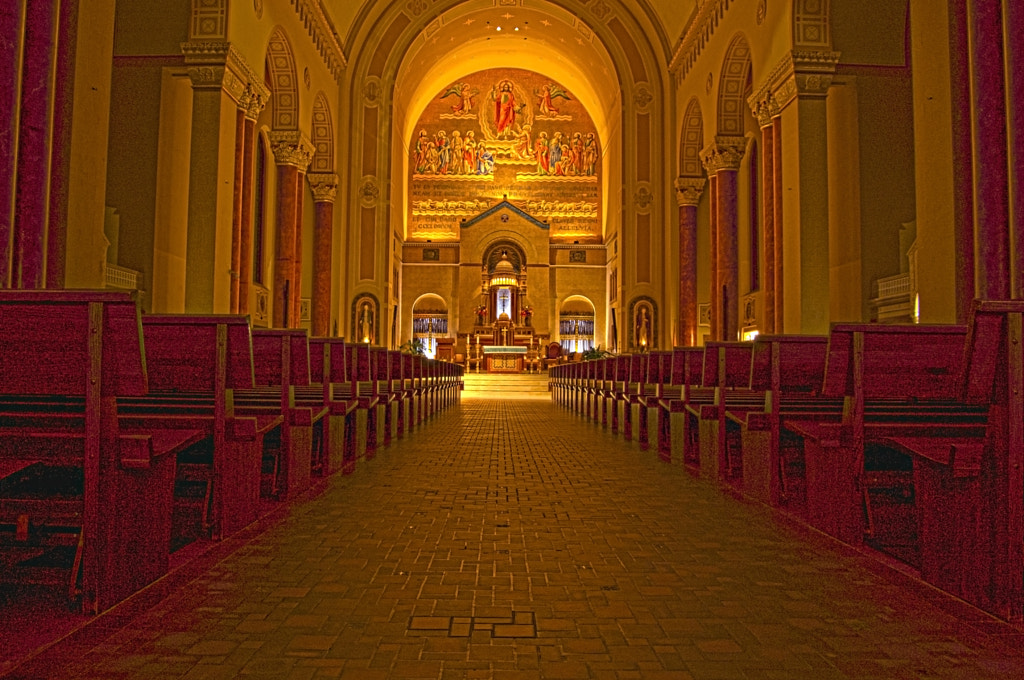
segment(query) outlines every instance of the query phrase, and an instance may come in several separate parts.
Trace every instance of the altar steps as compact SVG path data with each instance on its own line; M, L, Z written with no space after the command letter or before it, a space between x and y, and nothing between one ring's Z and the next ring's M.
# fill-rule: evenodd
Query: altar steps
M463 376L464 388L462 395L463 399L475 398L484 399L550 399L550 394L548 390L548 374L545 372L512 374L504 373L468 373Z

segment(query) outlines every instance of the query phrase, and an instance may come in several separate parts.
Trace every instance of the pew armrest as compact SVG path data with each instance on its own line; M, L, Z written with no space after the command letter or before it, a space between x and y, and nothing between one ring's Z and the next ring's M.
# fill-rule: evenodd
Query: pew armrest
M197 442L203 437L203 432L199 430L161 430L150 433L142 434L123 434L120 438L120 466L125 469L149 469L154 459L167 455L175 455L180 451Z

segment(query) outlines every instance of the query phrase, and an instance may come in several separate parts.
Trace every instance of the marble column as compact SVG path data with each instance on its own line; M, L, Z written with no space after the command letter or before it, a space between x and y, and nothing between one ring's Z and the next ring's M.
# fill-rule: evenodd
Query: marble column
M235 150L234 155L235 163L233 179L233 198L231 251L230 288L229 311L233 314L237 314L239 310L240 276L241 258L241 236L242 202L245 152L245 115L244 108L240 108L236 113L235 138Z
M292 306L290 312L290 317L293 321L292 327L300 327L302 322L301 313L302 269L303 245L303 226L305 187L305 172L301 168L297 179L296 200L296 212L294 256L292 277L294 294L291 298Z
M771 104L766 102L755 110L761 132L761 163L762 235L764 268L763 279L763 310L760 332L767 334L775 333L776 316L775 311L776 302L775 259L775 187L774 180L775 162L774 129Z
M17 150L15 162L14 213L13 217L11 279L12 288L43 289L46 279L46 235L48 220L50 170L52 148L55 62L58 12L58 2L29 2L24 17L24 37L18 107Z
M676 195L679 208L678 216L679 238L679 276L677 345L690 347L697 345L698 329L697 272L697 208L707 180L702 177L679 177L675 183Z
M333 208L337 193L338 179L337 174L311 173L308 178L314 199L316 220L314 230L312 273L311 336L326 336L329 332L332 302L331 297L332 271L331 264L332 260Z
M238 270L238 313L247 315L250 311L249 303L252 281L252 249L254 181L254 162L256 138L255 123L269 96L269 92L263 92L254 89L250 91L247 99L244 119L241 199L240 209L239 246L240 256Z
M738 171L746 149L746 139L742 137L720 137L702 153L706 169L714 178L717 248L716 310L713 307L713 318L717 310L718 319L716 339L734 341L739 339L739 271L738 206Z
M709 223L710 229L709 246L710 330L710 340L720 340L721 321L718 307L719 303L720 293L718 282L719 259L718 220L718 209L717 174L709 174L709 196L710 208Z
M1014 271L1014 276L1012 296L1017 299L1024 299L1024 32L1019 29L1024 23L1024 5L1020 2L1008 1L1003 3L1003 26L1005 47L1007 105L1009 144L1009 159L1010 233L1015 248L1011 266Z
M300 131L273 131L269 135L277 169L277 213L275 237L275 255L272 323L274 327L298 327L298 319L294 318L295 298L301 295L300 284L295 279L295 250L301 219L300 206L301 178L312 159L313 146Z
M24 35L22 29L26 8L26 0L14 0L6 11L0 12L0 35L9 36L8 40L0 40L0 207L0 284L0 288L11 287L11 242L14 218L14 200L17 178L15 171L19 121L19 97Z
M974 208L976 267L976 296L983 299L1007 299L1011 294L1010 262L1009 213L1006 98L1001 0L968 0L968 25L970 52L971 89L974 121L973 128Z
M773 165L772 169L773 205L773 251L770 255L774 261L774 333L784 333L784 260L783 237L783 169L782 146L782 119L778 116L772 120L772 153Z

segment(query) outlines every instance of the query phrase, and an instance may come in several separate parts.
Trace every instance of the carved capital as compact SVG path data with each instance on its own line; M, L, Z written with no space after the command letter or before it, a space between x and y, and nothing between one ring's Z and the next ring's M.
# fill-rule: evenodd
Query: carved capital
M745 154L747 139L743 137L717 136L715 141L701 152L701 159L709 175L724 170L738 170Z
M270 131L268 135L276 164L296 166L301 172L305 172L313 158L314 147L308 138L301 131Z
M839 52L824 50L812 50L810 51L792 51L785 55L747 101L755 115L763 127L762 110L771 117L776 115L797 97L817 98L825 96L831 84L840 56Z
M676 195L677 201L680 206L696 206L698 205L706 183L706 179L702 177L680 177L675 180L674 184L676 191Z
M337 174L329 173L308 173L307 178L314 197L314 201L318 203L324 202L331 203L335 202L338 187L339 179Z
M228 41L207 40L209 41L190 41L181 43L181 48L192 84L194 89L223 89L251 119L255 119L269 99L270 93L261 76L257 75L234 46Z

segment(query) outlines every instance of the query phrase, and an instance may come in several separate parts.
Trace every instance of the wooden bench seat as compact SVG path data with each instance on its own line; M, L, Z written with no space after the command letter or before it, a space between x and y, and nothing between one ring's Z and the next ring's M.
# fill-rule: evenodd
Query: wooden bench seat
M339 470L348 475L355 469L357 456L356 411L359 402L353 395L351 365L351 345L345 343L343 339L332 337L310 337L310 357L311 385L298 391L308 391L311 399L315 393L321 398L328 410L327 419L327 439L331 442L323 474L327 475ZM341 447L336 446L340 440Z
M90 614L105 610L165 574L169 563L176 455L197 441L202 434L192 427L170 432L150 429L149 423L128 424L119 414L118 398L145 395L149 387L136 299L127 294L90 291L0 291L0 437L0 581L20 583L58 584Z
M703 371L704 347L678 347L673 349L671 376L671 382L662 388L662 395L658 402L660 410L659 420L658 448L660 457L667 462L675 462L697 466L698 460L685 460L684 452L695 450L692 441L699 435L688 426L687 410L690 403L705 402L713 399L713 389L701 388L701 383ZM685 443L691 441L690 447Z

